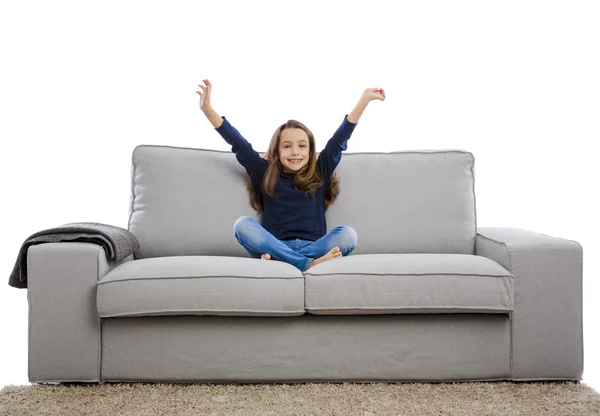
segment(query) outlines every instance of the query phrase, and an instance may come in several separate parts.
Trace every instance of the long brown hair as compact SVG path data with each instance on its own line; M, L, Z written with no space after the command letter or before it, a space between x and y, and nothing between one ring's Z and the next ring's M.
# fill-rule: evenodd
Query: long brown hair
M299 128L305 131L308 137L310 145L309 154L309 162L294 174L293 185L294 189L301 190L305 190L314 200L317 189L324 184L324 180L318 170L314 135L304 124L296 120L289 120L277 128L272 137L268 148L263 157L269 163L262 182L262 191L272 198L276 198L275 187L280 174L283 170L279 157L279 144L282 131L288 128ZM326 212L330 204L336 199L340 192L340 181L337 175L336 171L334 171L330 184L324 195L324 208ZM250 206L260 213L264 211L261 194L255 191L251 181L250 176L246 172L247 188L249 194Z

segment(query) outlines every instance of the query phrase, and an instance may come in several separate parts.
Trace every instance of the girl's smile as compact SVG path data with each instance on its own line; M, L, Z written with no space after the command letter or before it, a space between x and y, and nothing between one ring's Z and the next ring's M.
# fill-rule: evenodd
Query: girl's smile
M305 166L309 159L310 146L309 145L308 137L302 128L287 128L282 131L281 134L279 149L280 161L284 169L284 172L293 173Z

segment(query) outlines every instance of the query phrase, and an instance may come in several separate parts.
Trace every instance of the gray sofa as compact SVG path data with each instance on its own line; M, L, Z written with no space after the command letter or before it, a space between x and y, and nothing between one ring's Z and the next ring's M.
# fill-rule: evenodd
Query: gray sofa
M133 150L129 229L139 241L140 249L121 262L110 263L102 246L86 242L59 242L30 246L27 257L29 318L29 381L36 383L85 382L315 382L545 380L581 380L583 367L582 304L582 248L577 242L516 228L500 227L477 227L473 153L460 150L416 151L385 153L345 153L337 168L342 192L326 213L328 230L343 224L356 230L359 244L349 256L320 263L304 273L283 261L253 259L234 238L233 225L241 215L262 219L249 205L244 170L231 152L162 146L140 145Z

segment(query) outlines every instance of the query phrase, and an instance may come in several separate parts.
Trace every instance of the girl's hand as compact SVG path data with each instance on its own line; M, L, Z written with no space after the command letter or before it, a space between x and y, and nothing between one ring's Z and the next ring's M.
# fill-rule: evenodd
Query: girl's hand
M362 98L363 98L368 102L369 102L375 99L380 99L378 100L384 101L386 97L385 94L384 90L381 88L367 88L363 93Z
M199 106L202 111L211 108L210 98L211 98L212 85L210 81L207 79L202 80L206 83L206 86L199 84L198 86L203 90L203 94L199 91L195 91L199 94L200 98Z

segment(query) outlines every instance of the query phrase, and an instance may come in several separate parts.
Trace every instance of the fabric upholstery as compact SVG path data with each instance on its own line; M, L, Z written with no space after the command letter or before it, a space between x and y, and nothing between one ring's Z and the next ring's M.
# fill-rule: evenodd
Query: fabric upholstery
M28 248L29 380L36 383L125 381L178 382L433 381L538 380L581 380L583 367L582 288L582 247L577 242L514 228L476 227L473 154L459 150L345 154L338 168L343 191L327 212L328 230L342 224L355 229L359 245L350 255L321 263L303 273L288 263L251 258L233 236L233 223L242 216L252 214L244 184L244 171L231 152L142 145L134 149L129 229L141 243L138 251L116 264L109 263L103 247L87 242L45 243Z
M236 316L291 316L304 314L304 279L301 271L287 263L276 261L268 264L265 260L246 258L233 258L214 256L174 256L168 257L142 259L127 263L107 274L98 284L98 310L101 317L167 315L186 314Z
M501 266L486 257L455 254L375 254L350 256L325 262L310 269L303 275L299 270L284 262L255 259L202 256L178 256L137 260L124 264L105 275L98 284L98 310L101 317L169 315L181 314L235 316L286 316L301 315L306 312L318 314L447 313L507 313L513 309L513 293L512 276Z
M100 324L96 301L96 288L98 280L113 268L133 259L133 255L111 265L108 261L105 251L100 245L84 242L56 242L29 246L28 251L27 273L29 282L27 292L29 310L28 319L29 328L28 345L28 373L30 382L77 381L97 382L101 380L100 371Z
M458 150L441 150L382 153L345 153L336 170L341 182L341 193L326 213L328 232L340 224L350 226L357 232L359 242L353 254L413 253L440 253L473 254L476 229L474 183L474 156L469 152ZM132 195L128 228L139 240L141 247L135 254L135 259L184 255L203 255L251 257L233 236L233 225L240 216L248 216L263 220L251 207L245 185L246 171L237 161L233 152L146 145L141 145L134 148L132 160Z
M513 309L513 283L511 274L495 262L484 257L462 254L373 254L351 256L326 262L305 272L306 288L306 309L311 314L354 314L417 313L507 313Z
M504 267L514 276L514 308L511 331L513 362L513 376L515 380L548 379L581 379L583 372L583 313L582 309L583 297L583 249L578 242L521 229L508 227L483 227L478 230L476 249L476 255L488 257Z
M106 381L123 382L131 381L166 382L297 382L340 381L366 382L375 381L476 381L509 379L510 374L509 320L507 314L455 314L435 315L421 314L342 316L319 316L307 314L302 316L282 317L157 316L127 318L111 318L103 320L102 376Z

